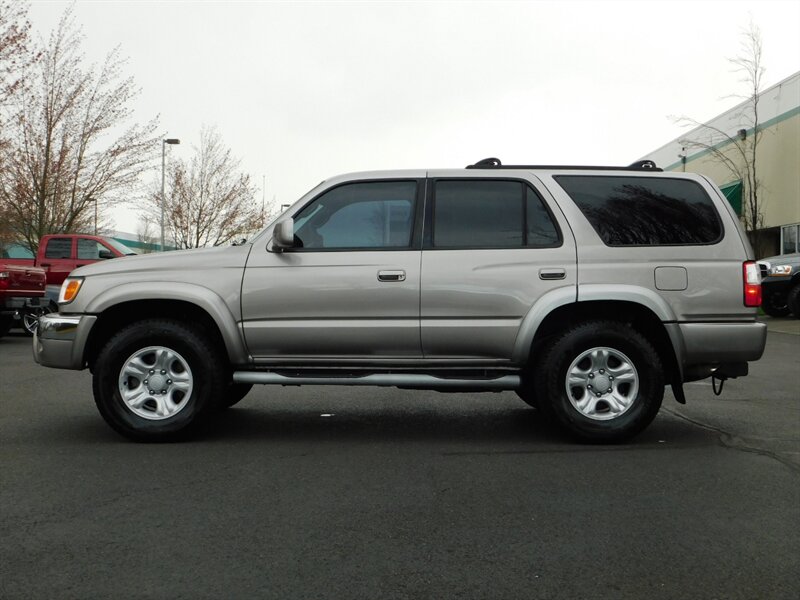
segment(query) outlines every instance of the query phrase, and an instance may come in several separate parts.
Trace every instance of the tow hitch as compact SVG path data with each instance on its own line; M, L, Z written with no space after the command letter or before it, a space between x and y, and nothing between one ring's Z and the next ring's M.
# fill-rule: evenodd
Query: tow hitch
M724 382L728 379L734 379L740 376L747 376L749 371L749 366L746 361L741 363L726 363L721 365L712 372L712 388L715 395L720 396L723 390ZM717 381L719 381L719 387L717 387Z

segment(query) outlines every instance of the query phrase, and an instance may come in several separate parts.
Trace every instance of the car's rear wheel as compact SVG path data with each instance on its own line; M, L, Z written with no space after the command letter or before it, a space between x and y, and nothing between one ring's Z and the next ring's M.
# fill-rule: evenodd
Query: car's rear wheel
M569 329L551 344L537 364L535 386L540 408L559 425L576 438L591 442L620 442L635 436L650 424L659 410L664 395L664 379L660 357L653 346L641 333L627 324L611 321L591 321Z
M253 384L229 383L226 389L219 407L224 408L232 407L239 402L249 393L253 386Z
M13 322L13 317L9 315L8 316L0 316L0 337L5 336L10 330L12 326Z
M113 429L131 439L139 441L164 441L176 439L189 433L218 402L226 387L224 360L201 331L187 324L172 320L150 319L131 324L110 338L98 355L94 368L93 387L95 401L102 416Z
M39 317L57 311L57 306L51 302L46 305L35 307L27 307L22 311L21 316L22 329L29 335L33 335L37 329Z

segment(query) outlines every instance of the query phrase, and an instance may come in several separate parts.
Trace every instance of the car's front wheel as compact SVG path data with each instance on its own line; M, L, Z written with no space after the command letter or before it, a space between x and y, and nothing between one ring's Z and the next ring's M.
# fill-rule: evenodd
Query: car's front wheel
M210 412L224 392L226 384L224 362L202 331L182 322L159 319L148 319L129 325L110 338L100 352L94 366L93 389L96 404L102 416L113 429L131 439L139 441L163 441L175 439L188 433Z
M777 292L766 293L763 299L762 308L766 314L772 317L783 317L788 316L791 312L787 302L787 294L783 291Z
M641 333L627 324L611 321L592 321L574 327L565 332L550 345L537 365L535 385L540 408L574 437L589 442L618 442L626 440L639 433L651 423L660 408L664 392L664 377L660 358L653 346Z

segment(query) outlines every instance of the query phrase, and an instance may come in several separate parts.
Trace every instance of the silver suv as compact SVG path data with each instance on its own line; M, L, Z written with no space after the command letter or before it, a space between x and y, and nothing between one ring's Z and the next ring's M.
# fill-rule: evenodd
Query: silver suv
M33 345L36 361L49 367L92 370L96 406L111 428L134 440L159 440L183 436L217 409L234 405L256 384L362 385L467 392L512 390L581 441L616 442L641 432L658 413L667 384L679 402L685 402L682 383L712 376L722 380L747 374L747 362L761 358L767 328L755 319L761 293L759 269L737 218L716 186L702 175L664 173L648 162L625 168L505 166L489 158L465 169L386 171L342 175L319 184L246 245L125 258L74 270L62 287L58 313L42 317Z

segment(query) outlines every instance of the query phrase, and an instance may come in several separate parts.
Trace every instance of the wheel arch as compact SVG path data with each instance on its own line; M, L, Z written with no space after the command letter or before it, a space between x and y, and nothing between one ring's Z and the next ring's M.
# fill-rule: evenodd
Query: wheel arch
M573 326L591 320L609 320L627 323L639 331L649 339L658 353L665 371L665 379L667 383L680 383L682 380L680 340L675 339L661 318L651 307L632 300L609 299L611 300L593 300L565 303L554 307L544 314L533 315L529 313L531 320L527 328L521 330L516 342L514 362L525 365L540 354L539 349L560 332Z
M91 368L100 349L114 332L131 323L148 318L168 318L197 325L209 336L214 343L225 349L231 364L244 364L248 359L246 348L235 318L221 298L206 287L171 285L169 290L159 290L157 294L149 290L132 290L123 285L97 297L87 308L86 313L97 315L98 319L93 327L84 350L84 360Z

